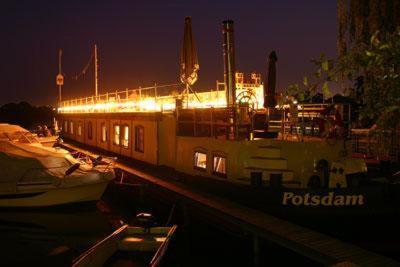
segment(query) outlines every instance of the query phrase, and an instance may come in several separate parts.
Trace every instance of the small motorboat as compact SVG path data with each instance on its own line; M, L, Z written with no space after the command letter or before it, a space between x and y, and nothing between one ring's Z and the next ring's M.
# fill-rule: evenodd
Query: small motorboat
M112 264L118 261L118 252L128 253L135 264L134 266L141 265L154 267L159 265L167 250L169 244L176 231L177 225L161 227L151 227L153 217L147 213L142 213L137 216L138 219L146 222L144 227L128 226L130 225L125 224L108 236L94 245L74 260L72 265L73 267L114 265ZM138 258L144 259L144 261L150 259L150 261L144 262L137 261Z
M96 201L100 199L108 184L115 176L113 169L114 160L100 158L88 161L73 155L67 151L56 146L52 147L42 145L36 136L20 126L8 124L0 124L0 207L12 208L21 207L27 208L36 207L44 207L82 202Z

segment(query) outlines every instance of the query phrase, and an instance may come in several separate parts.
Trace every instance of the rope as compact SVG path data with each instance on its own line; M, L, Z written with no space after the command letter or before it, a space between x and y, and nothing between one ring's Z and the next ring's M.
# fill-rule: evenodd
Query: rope
M94 57L94 53L92 53L91 56L81 72L72 77L72 79L77 80L82 76L85 75L92 62Z
M175 209L177 204L177 200L172 207L170 211L170 213L168 219L166 223L166 226L170 225L172 221L174 213L175 213Z

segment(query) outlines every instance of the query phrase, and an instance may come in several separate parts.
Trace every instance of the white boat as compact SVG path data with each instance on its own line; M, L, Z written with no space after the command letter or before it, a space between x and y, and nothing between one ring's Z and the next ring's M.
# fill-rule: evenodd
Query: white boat
M108 184L115 176L112 167L113 161L109 160L104 160L95 162L87 161L75 157L65 150L57 147L50 147L42 145L40 141L32 134L28 131L20 126L8 124L0 124L0 207L42 207L67 204L81 202L96 201L101 197Z
M108 236L94 245L74 260L72 266L77 267L91 266L89 267L103 266L108 262L112 261L112 257L118 252L120 251L128 253L132 253L133 258L137 258L144 253L151 253L150 262L144 262L145 266L150 266L154 267L159 265L162 259L165 254L170 241L176 232L177 225L161 227L135 227L125 224ZM137 215L143 217L152 216L144 213Z
M49 136L47 137L38 137L39 142L43 145L46 146L50 146L50 147L54 145L59 139L59 137L57 136Z

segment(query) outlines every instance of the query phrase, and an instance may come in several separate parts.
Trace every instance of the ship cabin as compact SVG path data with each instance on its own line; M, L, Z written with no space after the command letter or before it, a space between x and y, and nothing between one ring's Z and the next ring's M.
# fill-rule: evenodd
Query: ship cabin
M120 91L61 102L58 109L58 118L63 137L70 139L85 145L111 152L122 157L141 161L156 166L166 166L180 172L195 176L213 178L235 183L258 183L267 184L278 178L285 186L306 187L318 161L324 160L330 163L344 157L345 145L343 141L334 138L329 141L321 135L320 125L316 121L322 112L327 110L328 104L295 104L296 113L292 110L293 101L289 104L285 103L283 97L273 109L264 108L264 94L260 74L252 73L248 80L243 73L236 73L236 104L231 106L226 104L226 93L223 83L217 82L216 89L203 92L193 92L185 96L173 93L183 89L178 85L155 85L151 87ZM335 108L347 125L351 110L345 105L340 105Z

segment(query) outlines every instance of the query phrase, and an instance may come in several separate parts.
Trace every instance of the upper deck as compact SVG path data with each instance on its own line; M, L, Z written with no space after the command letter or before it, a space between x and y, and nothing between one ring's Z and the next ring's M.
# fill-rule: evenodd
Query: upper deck
M92 96L67 100L60 102L58 108L58 113L122 113L145 112L170 112L175 110L177 106L181 104L182 108L222 108L227 106L226 101L226 93L224 84L217 81L215 89L206 91L198 92L192 91L188 93L183 93L182 84L174 84L156 85L147 87L132 89L128 89ZM258 109L263 107L264 101L263 85L260 81L259 76L255 75L256 79L252 82L244 82L243 77L239 75L236 85L236 93L238 97L251 97L254 107Z

